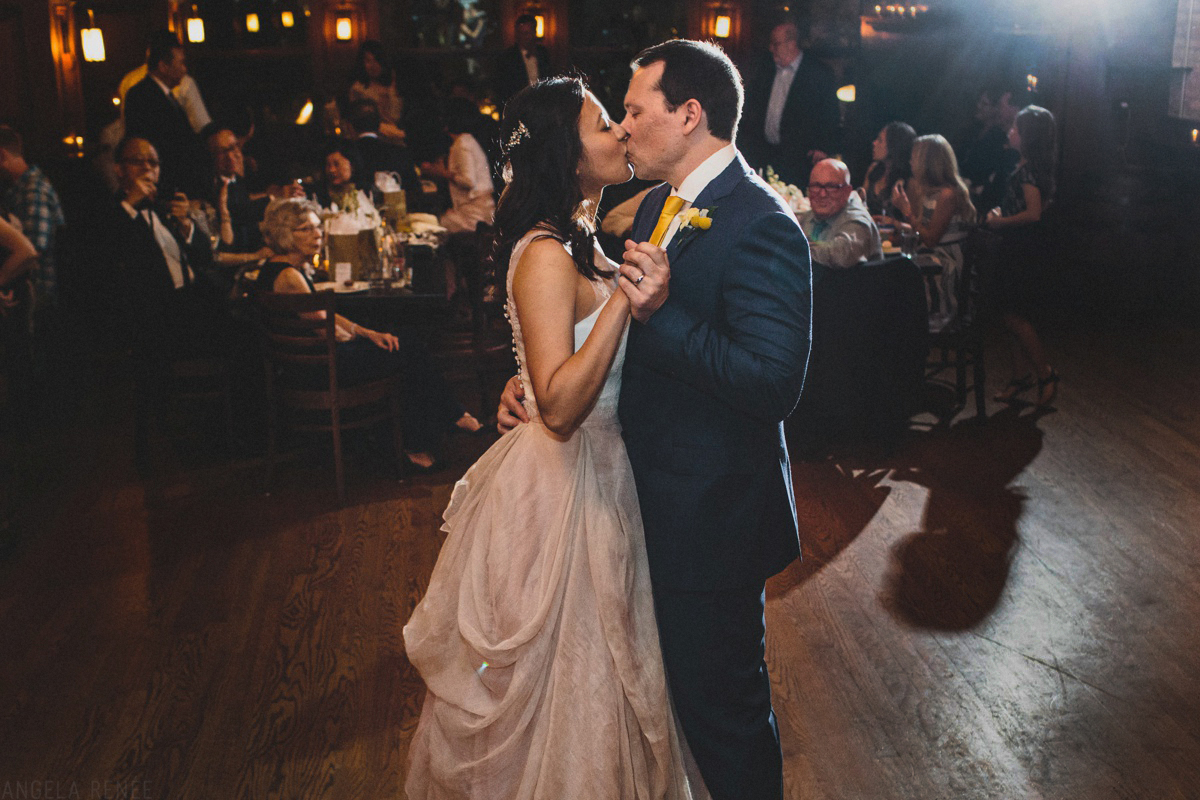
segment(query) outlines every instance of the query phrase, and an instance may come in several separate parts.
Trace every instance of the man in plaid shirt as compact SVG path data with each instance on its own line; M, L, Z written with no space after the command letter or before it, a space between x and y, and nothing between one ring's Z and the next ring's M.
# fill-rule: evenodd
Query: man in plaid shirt
M0 126L0 177L6 185L2 197L3 205L19 218L25 234L37 250L40 264L33 275L38 307L54 303L56 298L55 248L58 230L65 222L57 193L38 167L27 162L24 157L21 136L9 126Z

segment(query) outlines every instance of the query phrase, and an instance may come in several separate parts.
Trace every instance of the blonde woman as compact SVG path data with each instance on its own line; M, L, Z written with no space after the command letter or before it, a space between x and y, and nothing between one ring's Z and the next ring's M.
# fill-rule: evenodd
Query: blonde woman
M911 160L912 175L906 192L904 184L898 183L893 192L893 204L906 224L919 235L922 251L918 256L918 263L941 266L940 273L927 276L926 283L930 332L940 332L959 316L957 297L961 281L963 258L961 244L967 236L968 227L975 222L976 212L967 187L959 173L955 155L948 141L939 134L919 136L913 144Z

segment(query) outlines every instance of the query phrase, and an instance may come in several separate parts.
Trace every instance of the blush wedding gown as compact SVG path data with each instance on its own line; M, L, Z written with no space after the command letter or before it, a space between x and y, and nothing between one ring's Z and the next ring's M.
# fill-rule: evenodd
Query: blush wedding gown
M536 232L530 232L513 247L508 278L508 308L529 421L501 437L455 485L444 519L445 540L426 593L403 631L408 656L429 688L410 749L406 793L413 800L476 798L491 800L651 800L707 797L671 711L657 633L639 506L617 416L624 337L594 408L576 431L564 441L541 424L527 369L520 319L512 297L512 270ZM596 280L597 309L574 327L576 351L583 344L613 286Z

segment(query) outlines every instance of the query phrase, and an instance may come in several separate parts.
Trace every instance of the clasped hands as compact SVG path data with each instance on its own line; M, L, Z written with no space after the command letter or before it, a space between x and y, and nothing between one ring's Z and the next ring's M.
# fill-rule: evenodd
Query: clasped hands
M644 324L665 302L669 294L670 267L664 248L645 242L639 243L626 239L626 249L623 256L623 263L619 266L618 285L629 298L632 316Z

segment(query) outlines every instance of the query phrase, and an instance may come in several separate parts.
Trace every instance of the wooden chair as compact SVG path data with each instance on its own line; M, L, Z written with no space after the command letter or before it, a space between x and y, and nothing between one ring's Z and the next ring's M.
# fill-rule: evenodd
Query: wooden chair
M504 312L502 293L495 291L495 281L504 279L488 273L488 266L493 238L493 227L481 222L477 226L470 249L458 248L459 272L464 277L468 292L469 324L466 329L448 329L441 331L432 348L434 356L449 377L462 376L474 379L479 393L479 412L486 416L496 400L488 394L491 380L515 374L516 365L512 350L512 331Z
M386 420L392 421L398 462L403 452L398 378L394 377L348 386L339 385L334 315L336 294L332 291L302 294L258 293L255 298L261 313L260 324L268 405L268 448L264 491L269 490L277 458L277 442L281 411L307 412L308 419L292 422L293 430L330 432L333 444L337 493L340 506L346 505L342 442L342 430L370 427ZM318 386L299 378L310 373ZM315 318L316 312L324 312L324 318ZM347 411L361 412L346 416Z
M937 382L941 373L949 369L954 369L955 413L966 406L968 392L975 392L976 418L980 421L986 420L985 316L986 310L983 298L981 274L989 249L994 246L995 234L980 228L972 230L962 245L963 255L962 274L958 289L958 316L941 331L930 335L930 358L927 362L926 379ZM967 384L967 369L972 371L972 382Z

